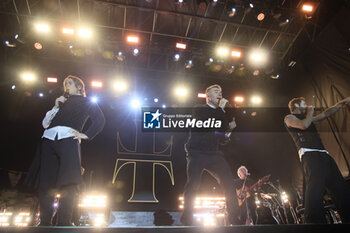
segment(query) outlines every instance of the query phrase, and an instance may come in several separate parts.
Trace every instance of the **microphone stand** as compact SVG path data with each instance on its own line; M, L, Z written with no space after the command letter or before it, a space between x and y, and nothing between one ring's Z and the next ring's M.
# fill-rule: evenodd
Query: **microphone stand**
M249 175L250 174L246 174L242 187L243 200L244 200L246 207L247 218L249 222L249 225L253 225L254 224L252 219L251 216L247 201L245 186L246 188L246 182Z

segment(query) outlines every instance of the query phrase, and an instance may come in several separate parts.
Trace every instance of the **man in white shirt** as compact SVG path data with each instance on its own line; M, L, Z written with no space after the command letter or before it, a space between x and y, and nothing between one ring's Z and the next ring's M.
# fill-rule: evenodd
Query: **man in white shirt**
M104 115L96 103L91 103L86 97L84 83L80 78L70 75L63 81L65 94L57 98L54 106L46 115L42 123L45 130L42 137L40 174L39 175L39 194L41 225L44 226L51 225L53 210L52 205L55 193L59 192L61 196L59 209L57 215L57 225L66 226L72 225L71 221L74 199L78 184L82 183L81 165L80 144L82 139L90 140L100 132L103 128L105 121ZM88 129L82 132L85 124L89 118L91 120L91 124Z

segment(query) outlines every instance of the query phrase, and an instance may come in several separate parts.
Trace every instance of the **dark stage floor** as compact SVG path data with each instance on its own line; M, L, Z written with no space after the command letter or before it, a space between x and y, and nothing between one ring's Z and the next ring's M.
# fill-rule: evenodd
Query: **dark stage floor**
M319 233L328 232L336 233L343 232L349 232L350 228L350 224L340 224L336 225L271 225L249 226L216 227L157 227L123 228L106 228L70 227L34 227L20 228L16 227L0 228L0 233L13 233L17 232L26 233L96 233L166 233L199 233L203 232L210 233L306 233L315 232Z

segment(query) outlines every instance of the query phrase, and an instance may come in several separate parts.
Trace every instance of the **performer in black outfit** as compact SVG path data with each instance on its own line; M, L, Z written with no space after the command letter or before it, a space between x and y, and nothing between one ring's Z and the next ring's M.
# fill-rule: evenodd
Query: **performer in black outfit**
M238 202L239 224L242 225L249 225L255 223L256 219L256 208L254 196L254 191L256 190L248 190L251 186L255 184L255 181L247 176L249 173L248 174L248 169L244 166L240 166L237 170L237 174L239 178L234 180L234 186L237 192L236 192L238 197L240 201ZM246 200L244 200L243 195L244 195L242 191L243 184L245 179L246 179L245 187L246 193ZM250 217L251 219L248 218L247 213L247 206L249 209Z
M350 223L350 190L343 178L334 160L325 149L315 126L314 123L322 120L334 114L344 105L350 103L350 97L339 102L335 105L327 109L319 115L314 116L314 106L308 106L303 97L292 99L289 103L289 107L291 114L286 116L284 120L287 129L294 141L298 150L299 156L303 169L305 185L304 196L305 218L305 223L326 223L325 215L323 205L323 196L326 188L330 193L344 223Z
M43 126L46 130L44 131L41 152L41 162L39 178L39 194L41 226L51 225L53 210L53 203L55 192L59 192L61 195L60 204L57 217L57 225L65 226L66 225L72 225L71 221L75 195L77 191L77 187L82 181L80 147L81 139L93 139L103 128L105 121L104 115L96 103L91 103L86 97L84 83L80 78L69 75L63 82L64 88L69 97L61 96L56 99L54 108L48 112L43 120ZM84 126L89 118L92 123L86 131L82 133Z
M218 182L222 187L225 193L228 216L228 222L235 225L238 221L236 210L237 208L237 198L236 193L232 184L234 180L230 167L223 157L223 153L217 149L221 140L229 137L231 132L236 126L234 119L229 124L227 120L226 121L224 108L228 101L222 97L222 91L220 85L212 85L206 89L206 105L194 112L195 118L203 120L210 118L220 119L222 123L221 133L214 130L210 130L205 132L191 132L188 140L185 145L185 149L187 154L187 181L184 192L184 211L181 217L181 221L183 225L193 225L193 211L196 192L200 184L202 172L205 170L215 177Z

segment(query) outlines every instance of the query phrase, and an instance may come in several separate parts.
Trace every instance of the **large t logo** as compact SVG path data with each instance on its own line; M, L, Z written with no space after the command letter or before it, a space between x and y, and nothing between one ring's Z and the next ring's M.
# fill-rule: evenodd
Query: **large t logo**
M130 138L134 138L134 142L132 146L125 146L125 143L122 143L121 135L117 131L117 153L118 157L116 161L112 183L116 182L119 173L125 166L132 166L133 170L132 194L127 202L158 202L155 192L156 167L160 167L165 169L170 178L171 184L174 185L174 176L171 158L172 147L173 143L173 137L168 135L168 140L166 144L162 145L157 145L156 132L144 134L139 130L139 123L135 121L135 136ZM145 179L146 175L144 174L152 174L152 179ZM156 149L162 147L161 151Z

